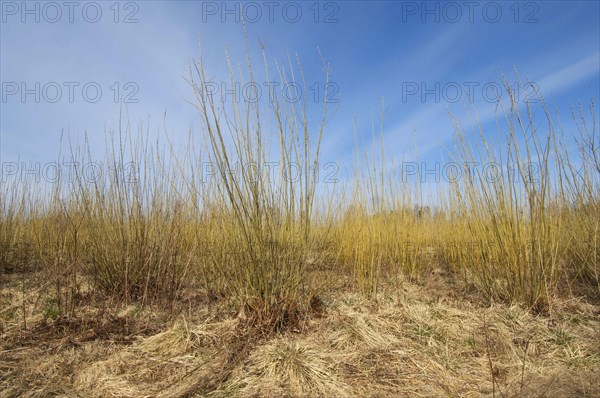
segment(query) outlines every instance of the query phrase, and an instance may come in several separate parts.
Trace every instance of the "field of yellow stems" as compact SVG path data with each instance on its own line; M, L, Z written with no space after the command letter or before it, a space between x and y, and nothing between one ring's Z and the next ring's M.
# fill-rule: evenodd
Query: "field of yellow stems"
M600 396L591 376L599 372L600 224L600 141L594 104L575 108L573 114L578 131L564 131L540 97L543 118L512 103L499 111L496 138L479 126L468 132L456 121L455 144L450 156L456 164L494 164L497 174L457 169L464 177L437 189L436 206L423 206L413 187L402 183L390 169L382 140L370 154L358 146L350 178L324 190L319 181L320 146L326 129L327 102L318 118L309 117L307 103L284 101L272 92L273 103L220 103L202 92L208 76L200 60L189 77L201 126L199 137L191 135L183 151L125 128L112 133L102 163L109 172L96 179L78 169L41 188L18 177L3 181L0 196L0 391L2 396L276 396L465 396L470 391L493 396ZM97 162L86 141L70 142L58 157L85 164ZM291 78L301 65L270 70L265 60L265 72ZM230 65L232 81L252 82L252 68L241 75ZM266 176L260 165L275 161L282 167ZM576 138L576 150L565 142L565 137Z

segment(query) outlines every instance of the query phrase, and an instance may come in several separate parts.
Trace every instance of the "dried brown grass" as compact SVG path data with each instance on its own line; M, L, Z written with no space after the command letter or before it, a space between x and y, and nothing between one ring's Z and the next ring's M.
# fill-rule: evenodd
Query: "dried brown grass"
M458 288L441 278L430 281L420 284L404 282L399 290L373 301L346 287L335 288L318 299L323 311L307 320L302 332L277 334L259 334L223 300L198 304L192 312L183 307L174 312L156 307L108 306L100 301L91 302L78 311L76 320L30 318L26 330L21 322L6 323L0 346L0 390L3 397L85 396L90 397L244 397L252 396L313 397L335 396L342 397L452 396L475 397L600 397L600 389L593 379L600 369L600 306L582 299L570 298L556 299L552 314L534 315L521 307L497 304L491 306L466 298ZM17 279L0 288L1 297L8 297L18 284ZM39 306L27 310L33 313L43 311ZM431 295L433 288L448 294Z

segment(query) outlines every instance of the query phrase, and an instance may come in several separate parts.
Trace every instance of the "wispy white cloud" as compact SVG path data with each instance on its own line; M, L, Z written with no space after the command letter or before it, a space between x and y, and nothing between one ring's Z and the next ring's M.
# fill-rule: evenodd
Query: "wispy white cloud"
M576 85L593 77L598 77L600 73L600 51L585 57L549 75L545 76L536 82L543 95L556 95Z

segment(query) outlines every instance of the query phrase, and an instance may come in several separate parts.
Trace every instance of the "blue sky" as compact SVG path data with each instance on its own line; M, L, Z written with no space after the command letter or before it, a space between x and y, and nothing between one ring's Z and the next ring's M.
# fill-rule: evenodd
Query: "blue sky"
M166 112L166 129L173 142L182 142L190 127L199 129L196 112L185 100L193 100L193 93L185 81L191 60L198 57L201 40L206 70L215 82L228 82L224 53L226 47L234 63L244 62L245 46L242 25L229 10L239 9L246 17L249 48L254 64L261 66L260 43L265 45L269 62L286 62L288 53L299 57L309 86L316 83L320 91L324 82L322 56L332 65L331 81L336 89L323 142L323 161L350 162L354 143L354 123L362 140L370 142L372 121L378 123L382 97L385 105L383 134L386 150L396 159L409 159L417 151L420 158L440 162L445 147L451 144L452 128L449 111L467 124L463 106L474 105L484 126L494 130L494 110L489 89L500 83L502 72L510 84L518 86L521 102L532 93L531 87L519 86L515 68L523 80L534 82L551 106L557 107L568 130L569 104L600 97L600 1L475 2L471 9L467 2L346 1L342 2L243 2L157 1L121 2L76 2L71 11L63 2L26 2L2 1L1 44L1 162L48 162L56 159L62 130L77 138L86 131L100 157L106 132L117 125L122 104L112 98L118 88L119 94L138 101L125 105L132 125L142 124L151 131L164 131L163 118ZM39 82L40 102L35 102L35 94L22 95L22 88L34 89ZM61 86L62 97L53 104L56 86ZM93 102L96 86L103 90L98 102ZM312 115L318 118L318 104L311 104ZM73 101L69 102L69 84L73 87ZM81 90L87 84L88 93L87 98Z

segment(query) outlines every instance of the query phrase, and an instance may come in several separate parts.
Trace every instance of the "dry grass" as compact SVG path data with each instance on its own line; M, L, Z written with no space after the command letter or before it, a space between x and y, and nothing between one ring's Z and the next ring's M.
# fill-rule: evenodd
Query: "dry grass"
M600 307L580 299L557 299L552 315L535 315L519 307L499 304L489 306L480 301L463 296L451 282L441 277L424 286L405 281L399 290L376 303L355 292L334 288L323 300L324 314L309 320L301 333L261 336L248 330L242 317L232 317L226 300L196 305L192 313L182 308L170 315L158 307L114 306L109 310L101 300L79 307L75 321L64 319L42 322L28 329L11 326L5 316L0 357L2 397L84 396L95 397L202 397L287 396L291 397L354 396L385 397L408 396L597 397L600 391L593 378L600 370ZM20 281L16 277L0 290L2 298L10 297ZM429 292L434 289L455 293L434 297ZM33 313L28 324L35 324Z

